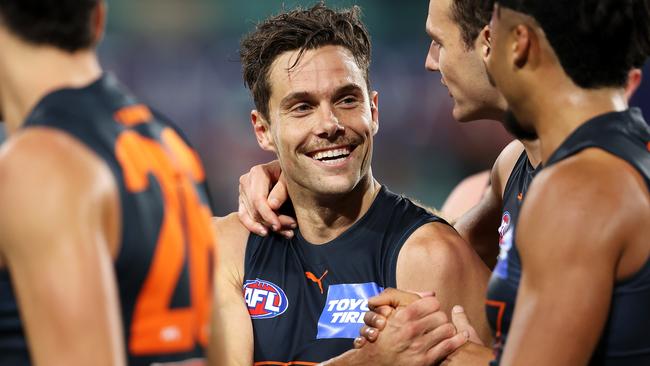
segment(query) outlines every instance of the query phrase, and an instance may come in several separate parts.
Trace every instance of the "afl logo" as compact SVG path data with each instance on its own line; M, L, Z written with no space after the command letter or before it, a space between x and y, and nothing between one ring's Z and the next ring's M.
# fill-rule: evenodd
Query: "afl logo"
M498 229L499 236L500 240L500 244L504 243L503 242L504 236L505 234L508 230L510 226L511 222L511 217L508 211L505 211L502 217L502 220L499 228Z
M263 280L257 279L246 281L243 286L245 301L247 305L249 313L252 319L264 319L276 317L284 313L288 307L288 300L283 290L278 286L271 282Z

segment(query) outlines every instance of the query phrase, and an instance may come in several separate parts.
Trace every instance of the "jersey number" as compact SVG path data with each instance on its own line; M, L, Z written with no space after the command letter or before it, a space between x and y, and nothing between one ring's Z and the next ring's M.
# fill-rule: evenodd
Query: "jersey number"
M122 167L127 190L133 193L142 192L149 188L149 176L153 175L160 186L164 201L164 214L149 271L136 300L130 329L129 354L144 355L192 351L198 343L207 346L210 305L210 270L209 266L213 245L210 221L210 210L201 201L195 189L195 184L204 180L204 172L196 155L172 129L166 127L161 134L162 144L130 130L121 133L116 143L116 155ZM185 262L189 261L191 305L185 308L169 308Z

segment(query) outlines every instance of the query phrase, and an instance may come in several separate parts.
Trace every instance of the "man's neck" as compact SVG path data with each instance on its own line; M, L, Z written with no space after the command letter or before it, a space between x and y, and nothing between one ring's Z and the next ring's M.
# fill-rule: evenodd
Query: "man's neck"
M537 148L533 142L528 142L527 151L530 157L539 158L543 164L549 159L551 155L566 139L574 131L584 123L595 117L609 112L622 111L628 108L624 94L620 88L583 89L573 85L563 88L556 88L547 92L539 87L537 95L531 97L529 102L517 110L518 118L532 122L539 137ZM532 158L530 163L534 163Z
M95 53L92 49L69 53L53 47L18 44L13 44L9 55L0 62L0 104L9 134L14 133L24 122L29 113L44 96L58 89L71 87L76 88L86 86L101 76L102 71Z
M522 139L518 141L520 141L523 145L527 155L528 159L533 167L538 167L542 160L542 157L540 141L539 139L531 140L526 140Z
M379 183L373 179L370 172L366 178L362 179L353 190L345 194L333 195L321 195L296 189L288 188L302 236L309 242L313 244L324 244L336 238L350 227L368 211L381 187Z

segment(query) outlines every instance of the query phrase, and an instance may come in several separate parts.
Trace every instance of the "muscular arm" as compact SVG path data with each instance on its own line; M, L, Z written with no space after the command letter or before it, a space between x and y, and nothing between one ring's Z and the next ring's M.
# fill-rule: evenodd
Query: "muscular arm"
M420 292L425 291L435 291L436 297L440 302L442 311L446 314L450 314L454 305L462 305L483 342L489 343L491 337L484 310L484 297L489 275L489 271L469 245L449 226L438 223L429 223L416 230L407 240L399 254L397 266L397 289Z
M34 365L124 365L125 361L117 292L110 251L116 248L117 229L115 225L117 193L113 177L103 163L84 146L63 133L41 128L33 128L15 137L4 146L0 160L0 200L4 206L0 213L1 251L11 277L30 348L30 355Z
M647 226L649 198L641 178L621 161L601 151L590 149L544 170L535 180L523 205L516 236L523 265L523 272L512 323L502 361L502 365L574 365L587 364L597 343L607 318L614 282L621 279L623 272L632 273L630 263L635 261L636 271L648 255L630 255L630 245L635 242L633 235Z
M245 250L249 233L241 224L235 213L223 218L215 218L213 222L216 241L216 260L213 314L211 322L211 332L209 352L209 365L234 365L249 366L253 364L253 333L252 324L242 292L244 269Z
M498 229L501 217L503 202L503 197L505 186L516 162L524 148L520 142L516 140L507 145L497 159L490 173L490 185L485 191L479 203L472 208L457 220L454 226L458 232L474 249L486 265L491 269L496 265L496 259L499 251L498 240Z

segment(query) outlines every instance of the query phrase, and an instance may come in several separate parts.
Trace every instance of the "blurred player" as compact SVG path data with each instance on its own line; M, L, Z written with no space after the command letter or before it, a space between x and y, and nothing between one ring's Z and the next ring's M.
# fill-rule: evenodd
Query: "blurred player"
M371 171L373 138L378 128L378 93L371 90L368 81L370 41L357 9L335 11L319 4L310 9L289 11L267 19L242 40L241 50L244 78L254 98L256 107L251 118L259 146L276 154L284 171L290 204L300 225L293 238L287 239L275 233L264 237L249 233L234 214L216 221L219 257L215 293L216 303L213 324L214 365L310 364L327 360L350 349L362 323L367 299L389 286L418 291L435 289L441 301L429 296L430 307L440 307L441 312L434 312L417 335L424 335L423 347L451 338L448 342L465 343L465 334L455 334L450 323L440 329L438 322L444 323L454 301L461 301L476 320L484 316L482 298L488 272L478 257L448 224L403 197L393 194L375 180ZM377 364L367 353L374 350L370 348L348 354L345 363ZM436 361L435 348L416 356ZM479 326L480 335L488 339L487 328Z
M0 152L0 199L3 205L0 217L0 365L148 365L154 362L178 361L202 356L206 342L210 301L209 264L212 241L203 169L197 155L170 123L134 98L110 74L103 74L94 51L104 29L106 6L101 0L0 1L0 110L10 136Z

